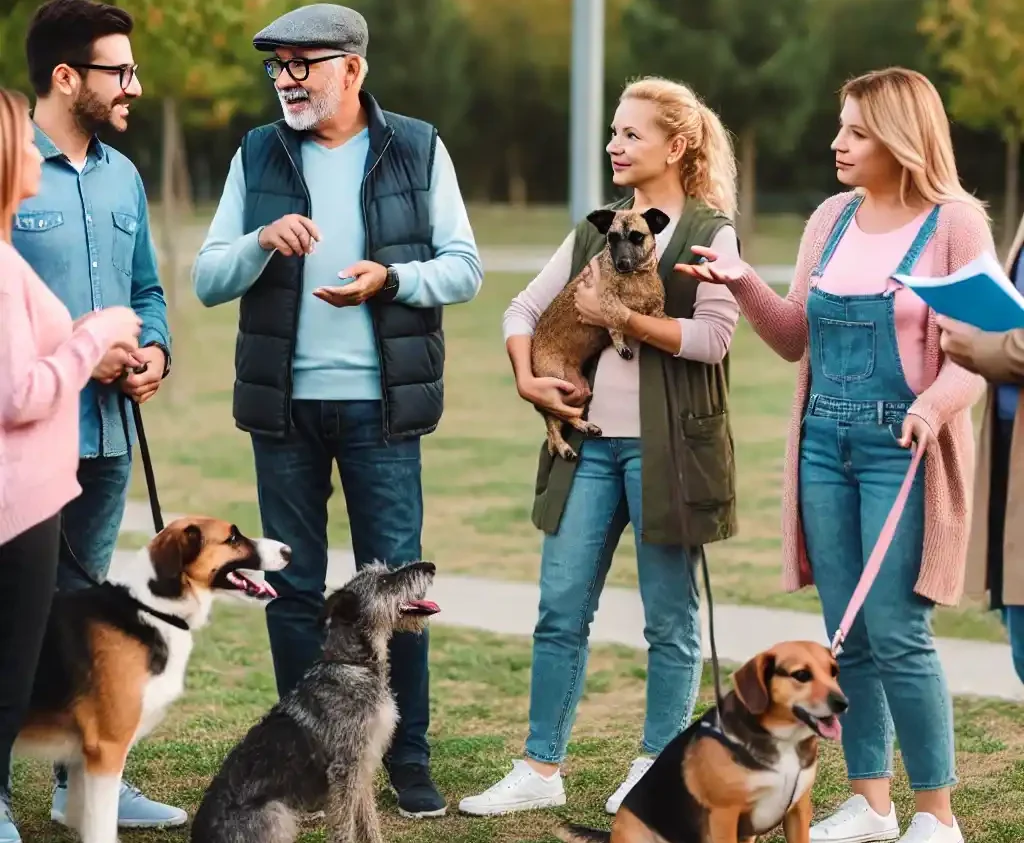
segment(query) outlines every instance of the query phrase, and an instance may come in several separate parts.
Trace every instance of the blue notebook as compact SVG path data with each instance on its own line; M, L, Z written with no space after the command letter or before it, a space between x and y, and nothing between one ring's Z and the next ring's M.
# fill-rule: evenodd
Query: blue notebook
M1024 298L1011 282L1002 267L990 253L986 252L949 276L934 278L895 274L893 278L910 288L936 312L986 331L1001 332L1024 327Z

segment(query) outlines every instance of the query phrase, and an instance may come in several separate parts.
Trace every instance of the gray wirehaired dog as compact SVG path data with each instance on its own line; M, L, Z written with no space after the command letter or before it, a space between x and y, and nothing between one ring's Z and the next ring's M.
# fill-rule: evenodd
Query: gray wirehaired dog
M430 616L440 611L435 603L424 599L436 571L431 562L417 562L392 570L379 563L364 568L328 598L322 616L327 628L322 658L309 669L300 683L265 715L230 752L208 788L192 823L192 843L294 843L302 816L325 809L330 843L382 843L375 803L374 778L398 720L397 707L389 685L388 644L394 631L423 631Z

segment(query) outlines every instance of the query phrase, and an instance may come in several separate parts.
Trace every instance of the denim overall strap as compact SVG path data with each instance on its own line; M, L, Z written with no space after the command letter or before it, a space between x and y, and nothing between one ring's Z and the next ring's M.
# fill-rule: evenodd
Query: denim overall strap
M862 196L858 195L853 198L843 210L833 226L832 230L817 264L811 275L812 279L821 276L853 219L863 200Z
M893 274L910 274L930 240L934 235L937 228L940 206L936 204L922 225L909 249Z

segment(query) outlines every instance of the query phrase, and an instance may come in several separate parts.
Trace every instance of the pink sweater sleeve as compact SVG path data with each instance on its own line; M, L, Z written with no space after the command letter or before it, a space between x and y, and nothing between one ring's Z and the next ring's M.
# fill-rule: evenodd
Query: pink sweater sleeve
M965 369L944 356L939 373L931 385L921 393L909 412L923 418L935 434L958 413L974 405L985 392L986 382L984 378ZM947 228L948 246L948 258L947 275L954 272L976 258L984 251L997 255L989 225L981 213L967 203L949 203L940 211L940 224Z
M743 279L730 286L739 303L741 311L757 333L776 353L789 362L798 362L803 355L808 343L808 329L806 311L806 302L810 276L819 258L838 211L849 199L850 194L843 193L829 198L816 209L807 222L800 242L794 276L786 297L781 297L750 268Z
M89 319L47 355L40 354L39 344L52 348L55 338L39 334L60 323L52 314L39 325L33 324L33 315L64 307L26 266L21 266L5 251L0 256L0 405L0 425L8 429L34 422L51 414L68 391L81 391L110 344L104 335L105 322L99 318Z

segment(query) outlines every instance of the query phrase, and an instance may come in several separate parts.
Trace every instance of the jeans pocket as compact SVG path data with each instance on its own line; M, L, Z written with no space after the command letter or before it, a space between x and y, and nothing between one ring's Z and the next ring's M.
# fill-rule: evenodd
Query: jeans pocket
M834 382L839 383L862 381L870 378L874 371L875 365L876 330L874 322L858 322L820 318L818 322L819 342L819 358L822 371L825 377Z
M120 212L112 212L113 226L112 264L125 275L131 276L138 223L137 218L133 215Z

